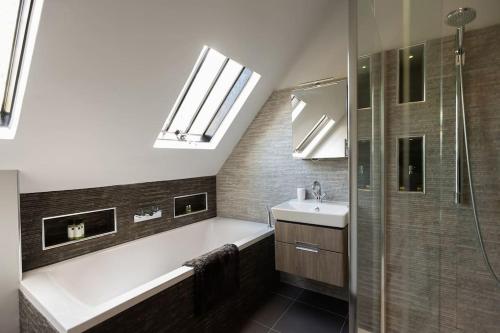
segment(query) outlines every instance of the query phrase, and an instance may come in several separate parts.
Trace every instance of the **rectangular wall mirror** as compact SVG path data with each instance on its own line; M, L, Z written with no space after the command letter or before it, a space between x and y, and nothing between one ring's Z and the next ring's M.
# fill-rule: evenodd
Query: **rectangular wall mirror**
M308 84L306 87L294 90L291 95L292 117L292 136L293 154L294 158L303 159L321 159L342 158L346 158L347 128L347 111L346 107L347 97L347 79L341 79L339 80L329 79L320 81L315 84Z

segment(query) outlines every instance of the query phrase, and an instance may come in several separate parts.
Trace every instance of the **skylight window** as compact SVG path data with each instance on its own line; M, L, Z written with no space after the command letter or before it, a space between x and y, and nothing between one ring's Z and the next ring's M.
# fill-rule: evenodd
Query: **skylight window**
M13 139L19 118L21 102L24 94L24 89L26 82L28 69L34 44L34 38L29 37L35 35L43 0L0 0L0 103L0 139Z
M156 148L204 148L211 149L215 148L234 118L241 108L260 78L258 74L211 48L204 46L192 72L171 111L155 143Z

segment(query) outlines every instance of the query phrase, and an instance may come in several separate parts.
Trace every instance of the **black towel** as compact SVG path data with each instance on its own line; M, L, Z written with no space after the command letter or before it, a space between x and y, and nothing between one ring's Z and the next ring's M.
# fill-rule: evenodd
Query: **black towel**
M220 248L187 262L183 265L193 267L194 271L194 301L196 314L202 314L221 303L226 299L234 295L239 289L239 250L237 246L233 244L226 244Z

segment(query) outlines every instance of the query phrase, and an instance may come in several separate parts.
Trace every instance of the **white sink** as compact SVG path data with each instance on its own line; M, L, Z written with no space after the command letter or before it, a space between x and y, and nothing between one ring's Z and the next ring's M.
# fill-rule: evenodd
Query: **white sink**
M308 200L300 201L296 199L293 199L273 207L272 208L272 212L276 220L295 222L317 225L327 226L339 228L344 228L348 223L348 215L349 209L347 203L329 202L319 202L315 200Z

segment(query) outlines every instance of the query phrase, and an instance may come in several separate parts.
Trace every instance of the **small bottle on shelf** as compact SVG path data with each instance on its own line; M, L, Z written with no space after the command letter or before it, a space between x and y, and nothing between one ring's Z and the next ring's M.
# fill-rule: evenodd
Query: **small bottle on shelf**
M76 229L75 234L75 239L80 239L84 238L85 234L84 228L84 224L82 219L78 219L80 220L77 220L75 225Z
M76 228L74 222L71 222L67 227L67 236L68 240L74 240L76 236Z

